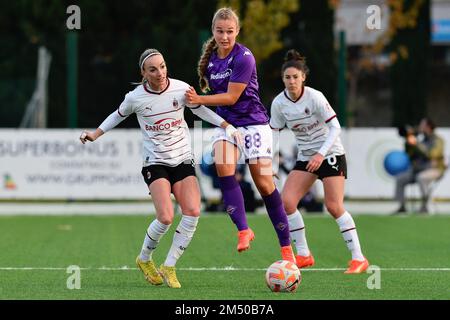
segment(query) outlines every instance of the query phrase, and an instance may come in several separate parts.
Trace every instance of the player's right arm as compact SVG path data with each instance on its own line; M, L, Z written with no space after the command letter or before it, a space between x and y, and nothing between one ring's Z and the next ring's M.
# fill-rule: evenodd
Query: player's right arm
M277 100L279 100L276 98L272 101L271 110L270 127L274 130L280 131L281 130L286 126L286 120L280 109L280 105Z
M88 141L94 142L92 141L94 141L99 137L104 134L104 131L102 129L98 128L93 132L85 130L84 129L80 136L80 141L84 144Z
M84 145L88 141L93 142L105 133L115 127L120 123L132 113L134 113L130 97L130 94L127 94L124 100L116 111L115 111L108 116L95 131L83 130L80 136L80 140Z
M186 99L188 103L205 105L210 106L226 106L233 107L240 97L250 82L253 71L256 67L256 62L251 52L247 50L246 51L234 57L234 66L228 82L227 92L208 95L198 95L193 87L190 87L186 93Z
M191 87L186 91L186 99L189 103L194 104L198 104L212 106L233 106L237 101L247 86L247 83L237 83L229 82L227 92L223 93L208 95L198 95L195 90L195 88Z

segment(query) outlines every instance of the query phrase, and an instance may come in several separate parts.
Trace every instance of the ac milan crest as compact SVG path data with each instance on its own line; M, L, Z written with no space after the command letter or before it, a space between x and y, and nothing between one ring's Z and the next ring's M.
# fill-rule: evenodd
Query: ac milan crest
M175 98L173 100L173 106L174 108L178 108L179 104L178 100Z

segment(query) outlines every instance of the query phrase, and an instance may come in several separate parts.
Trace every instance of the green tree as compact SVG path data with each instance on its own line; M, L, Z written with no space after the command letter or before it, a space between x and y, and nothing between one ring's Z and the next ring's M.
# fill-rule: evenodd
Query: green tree
M78 111L80 127L95 127L111 112L119 105L126 93L134 88L131 82L140 81L139 69L137 65L139 56L145 48L152 47L160 49L164 55L169 69L169 76L183 80L193 85L197 83L196 67L200 52L199 30L210 29L211 18L217 6L217 1L191 0L181 4L179 0L153 1L129 0L125 3L121 0L98 1L80 0L75 3L81 8L81 29L76 31L78 35ZM67 127L66 72L66 20L69 16L65 9L74 2L67 0L18 0L3 2L0 12L0 127L17 127L22 117L25 107L31 96L35 85L37 52L40 45L46 46L52 54L48 88L48 127ZM120 126L136 127L135 119L128 119ZM190 122L193 118L190 112L185 112Z
M219 7L228 6L236 10L241 17L241 24L240 41L251 49L258 64L272 55L272 53L282 48L283 44L280 38L280 31L290 23L289 14L295 12L299 9L299 5L298 1L288 0L252 0L248 1L232 0L223 0L219 2Z
M400 126L406 124L416 124L428 112L426 103L430 73L431 46L430 13L430 0L389 0L388 4L390 12L388 27L374 44L363 48L364 55L357 68L372 72L376 69L373 62L375 57L384 52L389 56L389 73L391 92L392 126Z
M405 124L416 124L427 112L427 107L426 103L427 97L430 68L429 63L431 55L430 26L430 0L405 0L403 1L391 1L390 6L393 13L391 17L391 25L396 23L397 29L390 44L391 56L392 64L390 68L390 74L392 93L393 126L397 126Z
M281 67L286 51L291 48L295 49L306 57L307 64L310 70L310 74L307 78L306 85L313 87L323 92L333 107L335 105L336 95L337 74L336 61L336 52L334 46L334 34L333 30L334 22L334 13L336 5L335 1L325 0L317 0L313 1L300 1L299 10L289 15L290 24L281 31L281 40L283 44L283 48L273 53L270 58L263 62L260 67L261 71L261 75L263 79L261 92L266 105L269 105L276 94L284 88L281 78Z
M63 80L58 70L62 66L60 57L64 54L63 30L65 10L64 4L59 1L37 1L18 0L2 2L2 9L0 13L0 112L0 127L17 127L20 123L26 106L32 95L34 89L36 76L38 48L42 45L46 46L53 55L48 84L49 91L59 90L59 85ZM57 93L49 103L49 112L53 111L52 107L64 101ZM54 19L59 15L62 19ZM52 116L57 115L53 112Z

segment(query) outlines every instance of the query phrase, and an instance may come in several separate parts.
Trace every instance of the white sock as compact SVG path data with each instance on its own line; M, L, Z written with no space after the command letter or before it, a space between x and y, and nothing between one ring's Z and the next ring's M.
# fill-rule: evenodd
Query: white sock
M352 255L352 260L357 260L362 261L365 259L362 253L359 240L357 233L355 224L353 219L351 215L350 215L346 210L342 216L335 220L338 225L345 242Z
M171 225L166 225L162 223L155 218L149 226L146 233L141 251L140 256L141 261L148 261L151 259L153 251L155 250L159 242L162 237L169 229Z
M188 216L186 215L182 215L182 218L178 226L174 235L172 244L166 259L164 263L165 266L175 266L178 260L184 252L188 246L195 232L197 225L199 217Z
M294 213L287 215L290 233L290 236L296 248L298 255L305 256L310 256L310 251L308 247L306 238L305 233L305 227L304 222L302 216L297 209Z

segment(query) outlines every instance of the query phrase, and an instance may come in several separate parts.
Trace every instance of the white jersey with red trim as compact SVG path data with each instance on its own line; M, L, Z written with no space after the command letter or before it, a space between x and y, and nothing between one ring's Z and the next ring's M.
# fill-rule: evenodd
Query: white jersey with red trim
M298 149L297 161L308 161L313 155L317 153L325 141L329 132L327 123L337 116L325 97L321 92L310 87L305 86L302 95L295 101L291 100L286 90L277 95L273 101L271 107L271 117L270 124L273 129L281 129L286 126L294 133ZM338 136L325 156L326 157L334 155L341 155L346 153L339 137Z
M158 164L170 166L176 166L187 160L192 159L191 141L188 126L184 119L184 109L186 104L185 97L185 92L189 89L189 85L185 82L174 79L168 79L169 83L166 89L161 92L152 92L148 86L140 85L126 95L124 100L119 107L117 111L121 117L126 117L134 113L136 114L141 130L143 138L143 166Z

